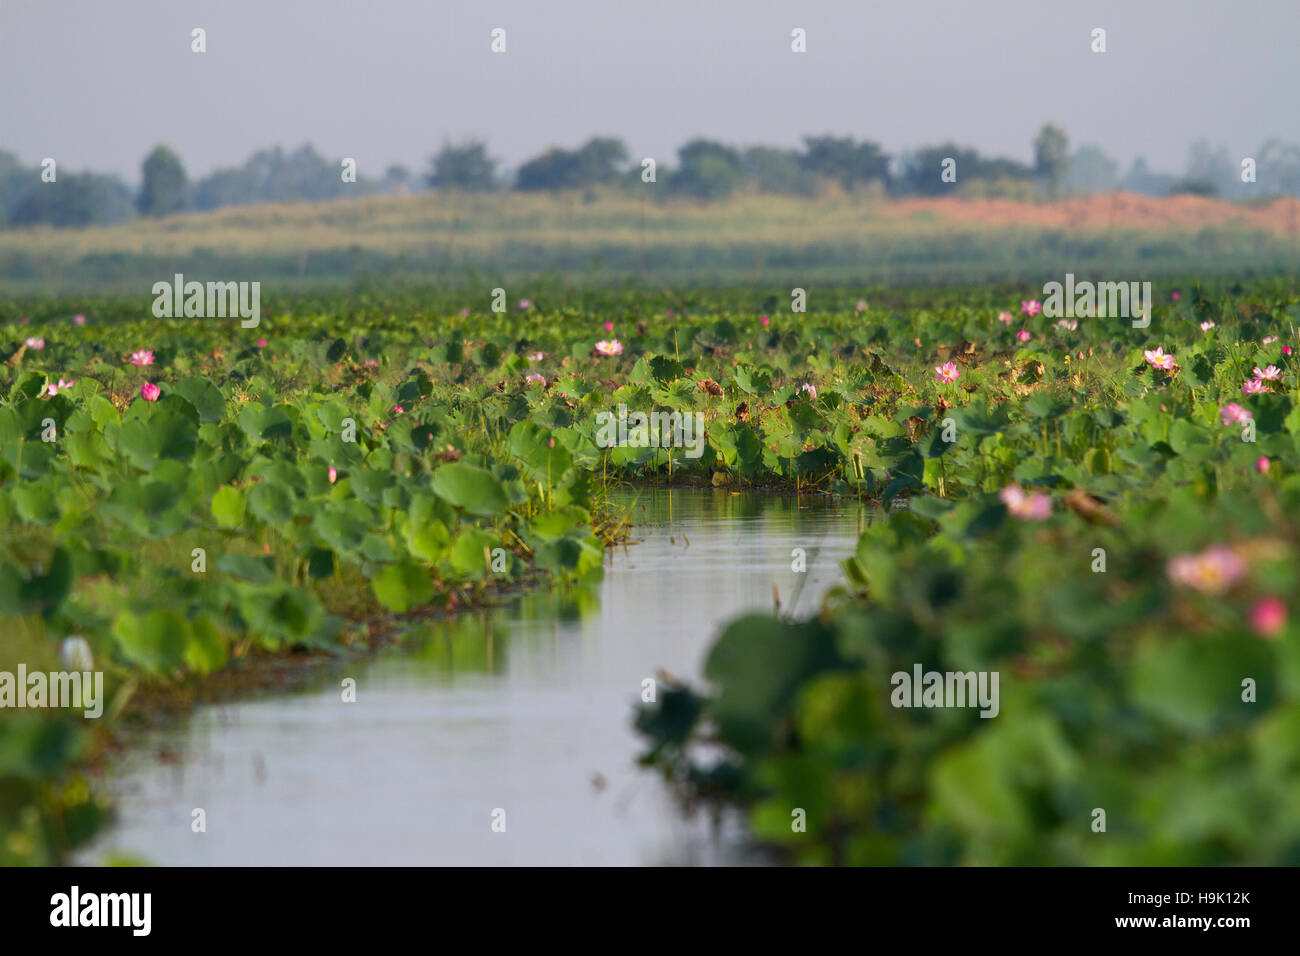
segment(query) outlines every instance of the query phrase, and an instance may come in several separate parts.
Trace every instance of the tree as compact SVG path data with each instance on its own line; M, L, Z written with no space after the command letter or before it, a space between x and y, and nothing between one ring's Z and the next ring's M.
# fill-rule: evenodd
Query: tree
M741 158L738 151L721 143L704 139L695 139L678 149L679 167L672 176L670 184L674 191L700 199L714 199L728 196L741 182Z
M621 178L628 156L626 145L620 139L609 137L595 137L587 141L578 151L578 173L581 186L601 185L615 182Z
M1240 180L1240 168L1234 164L1226 146L1213 147L1208 141L1200 140L1190 145L1185 176L1179 191L1202 195L1232 198L1242 194L1244 184Z
M1261 195L1285 195L1300 196L1300 148L1293 144L1288 144L1276 139L1271 139L1257 149L1255 157L1257 163Z
M379 188L376 183L360 175L355 183L344 183L340 174L340 164L327 159L308 143L289 153L278 147L256 151L241 167L215 171L196 185L193 204L197 209L211 209L225 206L267 202L318 201L373 192Z
M821 136L804 138L805 152L801 160L801 167L810 174L837 181L847 190L859 184L877 180L887 187L890 183L889 158L876 143L870 142L857 143L850 137Z
M1069 165L1069 144L1067 135L1062 128L1050 123L1043 125L1034 142L1035 166L1037 173L1048 185L1049 194L1053 197L1059 196L1061 183Z
M1032 190L1033 169L1012 159L997 157L982 157L977 150L949 143L923 147L904 156L898 181L902 193L927 196L959 194L964 195L1018 195L1027 183ZM949 167L947 160L952 160L955 179L946 181L943 174Z
M925 196L948 194L955 189L954 183L944 182L942 176L947 159L955 160L956 183L961 183L977 177L982 162L977 151L950 143L924 147L904 157L900 179L903 192Z
M144 161L142 169L142 187L136 204L140 213L147 216L164 216L185 208L188 204L188 179L180 159L170 148L158 144Z
M578 175L578 157L576 153L558 148L553 148L522 165L517 172L516 187L521 190L528 191L557 190L571 188L577 185Z
M1141 194L1157 196L1169 195L1178 185L1178 178L1150 170L1144 157L1136 157L1121 183L1123 189Z
M480 141L471 140L459 145L445 144L433 158L431 171L427 178L429 185L438 189L452 189L466 191L490 191L496 188L496 171L497 161L488 156L485 144Z
M88 173L75 174L60 172L57 181L50 183L42 182L36 177L12 210L12 224L20 226L46 224L58 227L78 227L97 224L110 224L127 220L132 214L131 194L127 186L114 176Z
M8 151L0 150L0 226L10 217L13 209L28 187L39 175L39 171L34 173L23 169L21 161L16 155Z
M1071 158L1069 167L1063 180L1065 192L1092 193L1109 191L1115 189L1119 181L1119 168L1116 162L1099 147L1094 145L1083 145L1076 150Z
M517 174L516 187L526 191L587 188L616 182L623 176L622 166L627 162L627 147L618 138L592 138L576 151L552 148L521 166Z
M761 192L776 194L796 194L807 193L811 186L811 177L801 166L801 155L793 150L757 146L746 149L742 158L742 168L745 178L755 183Z
M384 184L387 191L396 194L406 194L410 188L411 173L405 166L398 164L391 164L384 174Z

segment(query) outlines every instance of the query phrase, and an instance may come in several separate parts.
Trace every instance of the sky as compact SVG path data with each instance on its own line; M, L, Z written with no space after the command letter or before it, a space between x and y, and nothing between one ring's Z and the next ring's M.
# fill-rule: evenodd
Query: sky
M1248 157L1269 137L1300 142L1300 0L1019 0L879 2L872 0L101 0L0 0L0 145L30 163L53 156L61 168L113 172L138 182L141 159L160 141L175 148L194 177L241 163L257 148L312 143L328 157L353 157L362 176L378 177L393 162L422 173L441 143L479 137L508 168L554 145L574 147L592 135L620 135L634 156L673 164L677 146L698 135L741 145L799 146L802 136L830 133L877 141L890 153L951 140L986 153L1030 161L1034 134L1048 120L1065 127L1072 145L1099 144L1125 168L1140 154L1152 168L1180 173L1190 144L1201 138ZM191 30L206 29L207 53L191 52ZM805 29L807 53L791 52L791 30ZM1093 28L1105 28L1107 53L1091 51ZM505 29L506 53L491 52L491 30Z

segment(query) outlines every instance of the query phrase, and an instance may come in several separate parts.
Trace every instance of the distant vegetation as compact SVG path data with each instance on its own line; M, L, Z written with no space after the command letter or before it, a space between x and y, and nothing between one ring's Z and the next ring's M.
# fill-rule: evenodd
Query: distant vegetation
M805 137L800 149L759 146L742 147L698 138L679 147L674 166L667 157L655 158L655 199L718 200L739 192L800 196L818 195L830 188L888 196L999 196L1024 200L1122 189L1155 197L1182 193L1240 199L1300 194L1300 146L1271 139L1254 152L1257 182L1242 183L1241 158L1203 141L1192 145L1183 175L1154 172L1140 156L1122 177L1117 164L1094 144L1071 150L1067 132L1047 123L1033 140L1033 164L987 155L953 142L926 145L892 156L875 142L828 135ZM356 175L355 182L344 182L340 159L328 159L307 144L289 153L278 147L258 151L240 167L220 170L191 181L180 157L165 144L155 147L142 164L140 187L134 189L115 176L59 169L53 181L47 181L40 165L26 166L16 154L0 150L0 228L45 225L63 228L120 223L137 215L158 216L180 211L414 192L423 190L550 192L643 187L651 175L646 162L616 137L596 137L573 149L553 146L513 170L504 170L484 142L443 143L422 176L396 164L379 176ZM948 159L955 161L949 176L941 175Z
M819 197L761 195L751 190L705 204L683 197L659 201L612 186L589 192L430 193L414 197L379 197L327 203L247 207L134 220L109 228L74 231L51 229L0 232L0 297L93 291L119 291L138 296L146 310L152 284L179 271L201 279L246 278L267 282L266 295L327 283L399 283L477 288L486 296L494 286L534 284L541 276L572 289L639 283L642 287L731 284L814 288L834 282L857 285L940 284L983 280L1044 282L1044 276L1060 277L1063 262L1078 274L1102 272L1154 278L1175 274L1272 273L1293 271L1298 260L1295 234L1286 232L1286 209L1223 206L1240 220L1205 227L1166 217L1162 206L1134 223L1118 219L1110 229L1073 223L1070 215L1046 206L1014 205L1002 226L948 219L944 200L924 200L907 205L885 202L868 192L843 192L838 186Z

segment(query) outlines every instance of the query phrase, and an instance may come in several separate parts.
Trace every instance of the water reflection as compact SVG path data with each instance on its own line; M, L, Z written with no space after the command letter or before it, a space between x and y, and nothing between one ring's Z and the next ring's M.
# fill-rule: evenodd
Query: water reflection
M109 848L170 865L286 864L703 864L741 861L735 821L684 820L656 777L633 764L641 744L629 725L644 679L663 669L678 677L696 678L718 626L744 609L772 607L775 589L783 608L811 614L826 589L841 580L837 562L851 552L868 516L856 503L695 490L622 492L618 500L634 512L636 543L609 553L603 582L587 589L527 592L499 608L418 628L401 647L324 677L319 687L289 695L201 709L180 725L142 735L111 781L121 810L119 824L88 858L97 861ZM356 678L357 703L344 704L339 687L343 676ZM192 809L205 809L207 833L191 832ZM803 549L807 573L792 571L796 549ZM494 812L504 810L505 833L492 831Z

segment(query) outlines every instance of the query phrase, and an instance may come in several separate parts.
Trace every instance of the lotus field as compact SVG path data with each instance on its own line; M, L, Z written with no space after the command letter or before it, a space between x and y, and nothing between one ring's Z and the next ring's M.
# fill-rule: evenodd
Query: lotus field
M1300 864L1300 637L1290 612L1300 563L1300 299L1287 281L1260 280L1244 285L1159 285L1149 328L1112 318L1050 319L1024 287L813 292L807 313L791 313L786 293L733 289L675 295L535 289L493 313L488 292L306 294L272 304L255 330L231 321L141 318L139 302L112 299L0 304L0 670L51 670L89 658L105 675L105 718L8 708L0 713L0 864L63 862L107 825L113 808L92 782L122 722L201 699L214 686L252 685L286 661L353 655L400 638L404 621L480 606L520 587L573 587L601 576L606 545L628 537L629 518L606 498L612 488L643 483L854 497L877 509L834 588L811 618L752 613L724 628L707 658L705 684L673 683L635 714L647 764L687 801L740 808L754 842L789 862L900 864ZM923 671L1000 673L999 720L972 708L891 705L891 674ZM806 831L791 832L793 807L806 812Z

